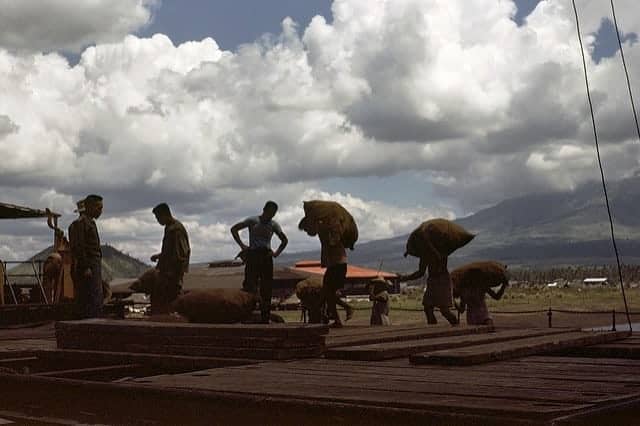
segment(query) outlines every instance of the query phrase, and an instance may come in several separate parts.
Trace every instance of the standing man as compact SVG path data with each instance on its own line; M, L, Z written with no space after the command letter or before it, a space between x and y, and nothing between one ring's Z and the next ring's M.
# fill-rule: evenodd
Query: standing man
M77 289L77 298L79 309L79 313L82 318L95 318L101 316L103 305L103 294L101 268L102 254L99 235L95 220L101 216L103 209L103 199L100 195L91 194L84 199L84 212L69 226L69 242L74 261L73 279Z
M160 283L151 295L151 314L168 314L170 310L170 304L177 298L181 291L183 276L188 270L191 251L187 232L183 224L173 217L169 207L166 203L161 203L152 209L158 223L164 226L164 234L162 244L161 253L151 256L151 261L157 263L160 279Z
M245 279L243 283L243 289L257 295L259 287L261 316L262 323L269 323L272 293L273 271L273 258L278 257L288 244L288 239L277 222L273 220L279 206L273 201L267 201L260 216L250 217L234 225L231 229L231 233L234 239L246 256L245 271ZM239 231L246 228L249 230L249 245L244 244L239 235ZM271 240L274 233L278 236L281 242L275 253L271 248Z

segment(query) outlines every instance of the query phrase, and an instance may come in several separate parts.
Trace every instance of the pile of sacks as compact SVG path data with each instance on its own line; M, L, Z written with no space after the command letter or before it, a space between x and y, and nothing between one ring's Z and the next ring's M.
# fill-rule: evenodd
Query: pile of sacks
M358 229L355 221L353 217L343 206L336 202L330 201L314 200L312 201L305 201L303 205L305 216L300 223L299 228L306 231L311 234L319 233L320 234L325 233L339 238L344 247L353 250L358 238Z
M223 324L243 322L259 322L260 314L253 312L258 301L258 296L240 289L228 288L213 288L211 289L195 289L186 291L173 302L172 307L179 314L194 323L200 323ZM136 292L150 294L153 299L153 293L159 291L166 282L157 269L150 269L144 273L130 285L130 289ZM271 321L280 323L285 321L279 316L272 313Z
M435 261L440 260L449 256L456 250L467 244L476 236L466 230L461 226L449 220L440 218L427 221L423 223L410 234L407 242L405 256L410 255L417 257Z
M220 288L222 289L210 289L192 290L181 296L173 303L173 307L177 313L187 318L189 322L198 323L230 323L245 322L251 319L253 310L258 300L254 294L238 289Z

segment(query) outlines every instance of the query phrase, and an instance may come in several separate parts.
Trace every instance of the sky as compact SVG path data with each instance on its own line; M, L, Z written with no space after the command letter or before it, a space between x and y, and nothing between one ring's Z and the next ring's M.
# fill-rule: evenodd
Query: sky
M289 251L315 248L319 243L296 230L304 199L333 199L345 205L358 220L362 241L402 235L430 217L461 217L514 196L535 192L571 189L598 177L573 14L569 0L216 0L93 0L0 0L0 197L0 201L60 211L65 229L73 219L74 202L91 192L105 196L105 212L98 222L103 241L144 260L159 249L163 232L149 210L159 202L168 202L191 234L194 262L230 257L237 251L228 231L232 223L259 212L267 199L280 203L278 219L291 240ZM588 67L606 174L612 180L632 175L638 170L639 150L608 2L597 0L577 0L588 56ZM36 220L0 222L0 259L23 259L49 245L51 236L44 223ZM632 0L615 0L633 87L640 87L640 17Z

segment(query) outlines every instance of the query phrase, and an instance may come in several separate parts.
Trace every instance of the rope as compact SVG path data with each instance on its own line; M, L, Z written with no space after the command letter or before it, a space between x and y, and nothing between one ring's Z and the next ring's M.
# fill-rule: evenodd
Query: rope
M572 3L575 16L577 33L582 60L584 75L587 96L589 105L594 137L595 145L605 201L609 220L611 237L616 259L620 284L625 308L626 315L630 331L632 331L632 327L631 322L626 295L623 283L622 270L619 257L619 253L615 237L614 226L607 190L606 181L600 153L598 136L592 99L591 99L587 69L577 9L575 0L572 0Z
M638 139L640 142L640 126L638 120L638 116L636 111L635 104L628 71L625 57L621 38L619 28L617 23L617 19L613 0L610 0L611 7L614 24L616 31L618 43L621 55L622 62L625 73L628 90L637 133Z

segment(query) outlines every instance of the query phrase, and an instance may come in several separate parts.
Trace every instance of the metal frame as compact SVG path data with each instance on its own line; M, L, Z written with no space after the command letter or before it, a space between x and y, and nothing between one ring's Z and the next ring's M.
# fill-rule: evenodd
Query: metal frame
M33 260L29 261L2 261L3 267L3 278L5 286L8 287L14 304L19 304L17 297L16 292L14 287L26 287L10 281L10 277L23 277L36 278L35 286L39 288L44 301L47 305L51 303L47 298L42 282L43 268L44 261L40 260ZM21 265L23 264L27 264L31 265L34 274L11 274L8 269L8 265ZM28 287L33 287L34 284L29 284Z

